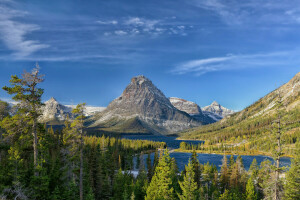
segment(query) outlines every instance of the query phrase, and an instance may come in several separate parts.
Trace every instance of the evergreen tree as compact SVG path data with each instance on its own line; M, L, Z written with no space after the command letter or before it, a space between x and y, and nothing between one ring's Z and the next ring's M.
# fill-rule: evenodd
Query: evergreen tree
M197 184L198 188L200 187L200 179L201 175L200 164L198 158L198 156L195 150L194 150L192 154L191 159L192 166L195 176L194 175L194 180Z
M298 138L298 140L296 144L296 153L295 157L292 161L291 167L290 168L286 175L286 183L284 187L285 191L284 190L285 194L284 199L289 200L300 199L300 138Z
M196 200L198 195L197 192L197 182L195 182L195 175L193 167L191 160L189 160L188 165L185 167L186 173L182 182L179 182L182 193L181 195L178 195L180 200Z
M169 200L175 199L175 194L172 181L171 160L170 156L169 155L168 150L165 150L165 151L159 160L157 167L156 167L154 176L153 176L149 186L147 189L145 200L158 200L162 199Z
M246 200L256 200L258 199L257 196L255 189L255 188L252 177L251 176L248 180L246 188Z
M224 153L224 156L222 162L221 170L220 181L221 187L223 191L227 188L228 188L229 179L228 174L229 173L227 161L227 157Z
M83 148L84 142L83 138L84 130L84 121L85 117L84 113L85 107L85 103L81 103L83 104L78 104L71 112L77 116L73 123L72 122L72 127L76 135L77 134L78 134L80 139L80 167L79 182L80 200L83 200Z
M39 83L43 82L43 75L40 74L40 69L37 63L36 67L30 72L26 72L26 71L22 74L22 78L20 78L16 75L12 75L10 82L13 87L8 87L6 86L2 88L9 93L8 94L15 95L11 98L18 102L19 112L28 118L29 122L28 124L31 126L31 132L33 136L34 161L35 176L38 176L38 136L37 134L38 118L40 115L40 106L42 105L41 98L43 93L43 89L37 87Z

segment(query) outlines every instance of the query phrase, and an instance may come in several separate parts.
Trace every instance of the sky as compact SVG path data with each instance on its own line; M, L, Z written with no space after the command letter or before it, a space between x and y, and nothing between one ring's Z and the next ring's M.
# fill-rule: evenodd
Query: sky
M0 0L0 86L9 85L10 76L14 74L19 75L25 70L30 71L37 61L41 68L41 73L45 74L45 81L39 86L45 89L43 100L54 97L63 104L75 104L83 102L93 106L106 106L114 99L118 97L129 83L131 78L138 75L145 75L168 97L178 97L193 101L203 107L215 101L233 110L241 110L281 85L289 81L300 69L300 0L181 0L88 0L53 0L49 1L31 0ZM10 96L0 89L0 99L9 100Z

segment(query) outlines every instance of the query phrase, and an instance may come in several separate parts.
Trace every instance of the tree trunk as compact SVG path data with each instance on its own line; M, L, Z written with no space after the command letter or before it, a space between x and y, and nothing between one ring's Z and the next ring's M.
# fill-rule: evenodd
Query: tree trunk
M34 175L37 176L38 176L38 170L37 172L38 162L38 151L37 146L38 142L37 137L36 127L36 123L34 120L33 124L32 129L33 127L33 131L32 134L34 138L33 144L34 154Z
M81 128L81 137L80 152L80 200L83 200L83 131Z

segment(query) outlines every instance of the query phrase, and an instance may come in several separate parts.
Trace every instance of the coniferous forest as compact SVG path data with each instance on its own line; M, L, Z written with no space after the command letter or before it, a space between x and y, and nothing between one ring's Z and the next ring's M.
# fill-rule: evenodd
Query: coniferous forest
M63 129L55 129L39 122L40 110L42 102L43 89L38 86L45 80L38 67L29 72L24 72L21 77L15 75L11 77L10 83L3 88L18 103L14 108L12 113L8 103L0 101L0 200L13 199L19 200L34 199L40 200L45 199L57 200L70 199L90 200L94 199L137 200L142 199L151 200L170 199L191 200L210 199L231 200L282 199L295 200L300 199L300 139L296 143L296 147L290 168L281 168L276 162L264 161L259 166L254 158L251 168L246 172L241 156L234 160L233 156L228 160L225 154L220 172L216 166L206 163L199 163L195 150L182 173L178 170L175 159L171 158L165 143L143 140L132 140L109 136L89 136L86 131L84 110L85 104L79 104L72 112L77 117L73 120L66 120ZM282 153L279 144L274 151L274 161L279 160ZM139 175L134 175L130 173L136 163L139 169ZM154 159L152 162L149 155L155 151ZM282 135L278 134L276 138L280 141ZM189 148L182 144L181 149ZM137 163L132 162L136 156ZM144 155L148 155L145 163Z

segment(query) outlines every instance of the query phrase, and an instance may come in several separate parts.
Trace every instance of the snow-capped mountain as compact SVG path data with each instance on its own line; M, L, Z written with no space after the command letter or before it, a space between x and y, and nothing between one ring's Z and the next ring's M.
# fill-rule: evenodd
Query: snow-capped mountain
M203 107L202 110L205 114L210 115L210 116L219 120L225 117L234 113L234 111L229 109L222 106L218 103L215 100L211 105Z
M68 116L70 118L68 119L73 119L74 117L72 113L72 109L76 107L76 105L63 105L58 102L55 98L51 97L48 101L44 102L44 106L42 106L42 114L40 118L40 121L43 122L53 121L54 120L59 121L63 121L67 119ZM102 107L98 107L86 106L85 114L86 116L90 116L102 111L106 108Z
M190 101L180 98L174 97L170 97L169 99L172 105L178 109L187 113L194 118L198 120L199 120L205 124L207 124L215 122L220 120L220 119L210 115L210 113L203 113L199 105L194 102Z
M44 102L44 106L42 106L42 116L40 117L40 121L45 122L55 120L62 121L66 119L68 115L72 120L73 116L71 112L72 110L72 109L63 105L58 102L55 98L51 97L48 101Z
M96 128L106 127L106 130L120 132L126 131L129 132L138 132L140 131L158 134L171 134L189 128L201 125L202 123L184 112L180 111L173 106L169 100L149 79L144 76L138 76L131 79L131 81L124 91L121 96L112 101L104 111L94 116L90 126ZM126 130L125 130L124 126L126 126Z

